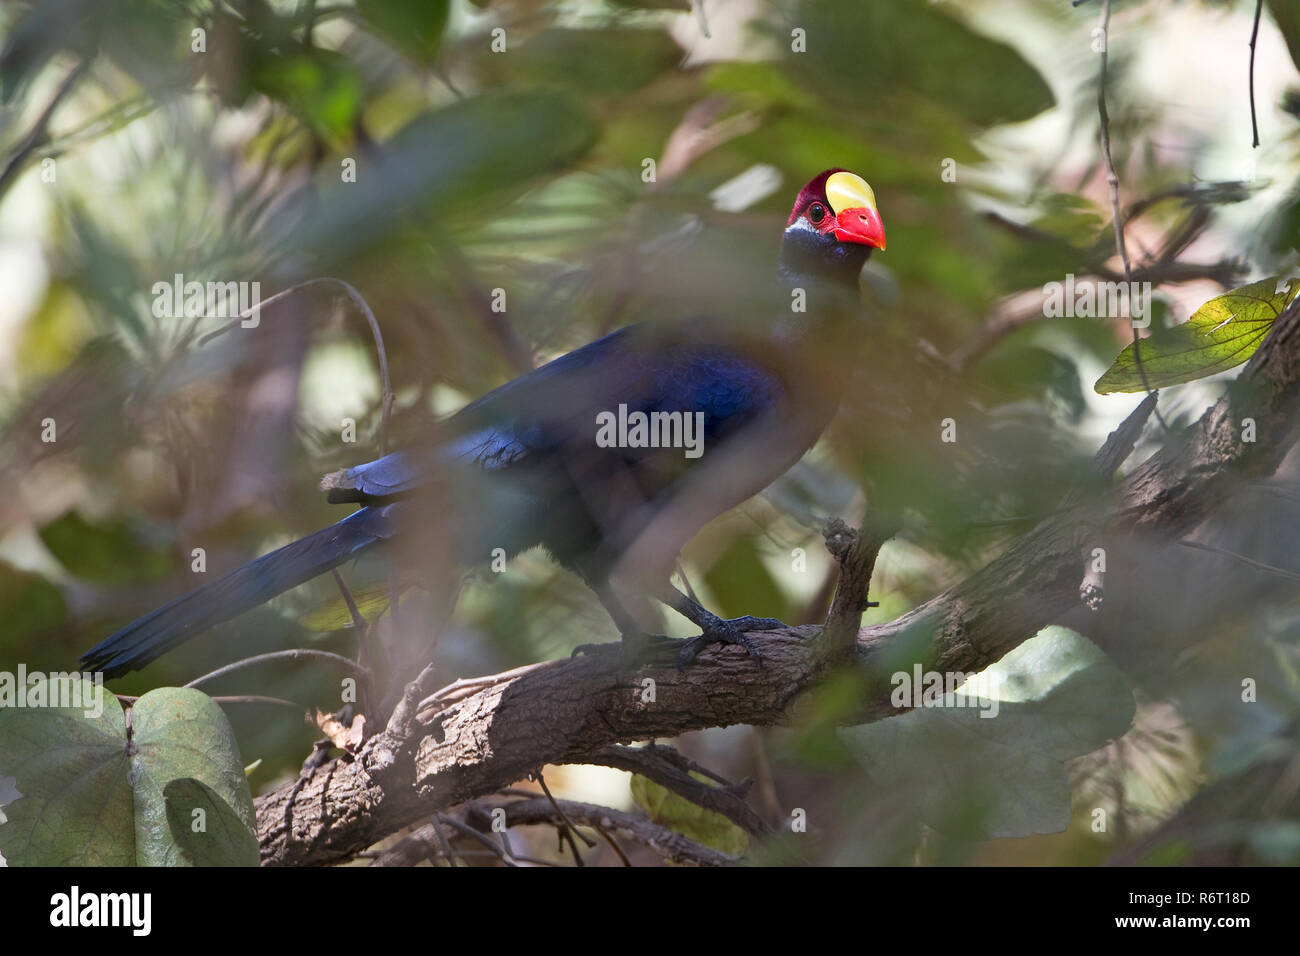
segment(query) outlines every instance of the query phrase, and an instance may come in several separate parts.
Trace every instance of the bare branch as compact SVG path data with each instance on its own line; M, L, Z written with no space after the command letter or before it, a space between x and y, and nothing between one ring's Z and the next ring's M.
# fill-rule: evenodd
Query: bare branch
M270 652L252 656L233 662L190 681L183 687L196 687L211 680L246 667L272 660L283 659L297 660L305 658L313 658L325 660L339 665L367 679L372 676L367 668L350 659L334 653L313 649L291 649L282 651Z

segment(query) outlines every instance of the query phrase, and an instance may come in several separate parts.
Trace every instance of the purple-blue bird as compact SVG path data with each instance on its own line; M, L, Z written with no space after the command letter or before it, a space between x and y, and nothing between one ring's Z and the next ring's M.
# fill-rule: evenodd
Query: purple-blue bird
M280 548L182 596L123 627L82 656L82 668L112 676L142 667L169 649L373 548L401 557L401 536L420 533L421 518L436 508L458 563L467 567L540 545L590 585L617 625L631 654L645 637L629 603L654 598L699 625L702 634L683 643L679 659L685 664L707 643L739 643L758 658L745 632L783 626L765 618L721 619L669 584L678 551L704 524L762 490L795 463L819 438L838 406L841 383L852 365L865 323L857 304L858 276L872 249L885 248L884 228L870 186L855 174L835 168L821 173L799 193L783 235L770 319L702 316L626 327L546 364L482 396L441 424L432 442L326 476L321 485L331 502L353 502L363 506L339 522Z

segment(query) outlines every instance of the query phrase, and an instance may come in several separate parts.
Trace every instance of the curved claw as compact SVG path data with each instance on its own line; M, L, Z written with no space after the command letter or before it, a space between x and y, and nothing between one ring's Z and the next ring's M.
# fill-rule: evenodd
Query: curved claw
M715 643L738 644L742 646L758 666L762 667L762 657L755 642L747 636L746 631L755 631L781 629L787 626L777 619L746 616L728 620L719 620L696 637L686 641L679 652L678 659L678 668L683 667L692 661L704 647Z

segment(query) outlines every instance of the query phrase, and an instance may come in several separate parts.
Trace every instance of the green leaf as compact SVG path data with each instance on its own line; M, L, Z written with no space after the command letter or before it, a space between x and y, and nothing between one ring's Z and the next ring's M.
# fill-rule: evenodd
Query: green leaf
M1274 277L1247 285L1210 300L1200 307L1187 322L1168 329L1161 329L1139 342L1142 369L1151 390L1188 382L1230 369L1245 362L1266 338L1275 320L1300 291L1300 279L1280 280ZM1112 366L1093 386L1099 394L1144 391L1146 387L1139 373L1133 345L1129 345L1119 355ZM1279 291L1285 281L1285 291Z
M301 243L311 254L319 256L317 268L328 269L328 263L346 263L369 243L384 240L403 227L443 220L457 212L480 218L485 210L495 210L536 184L541 177L555 174L588 150L595 141L598 128L577 99L551 93L520 92L477 96L416 118L392 138L375 168L355 184L335 184L286 241Z
M748 833L721 814L702 807L639 774L633 774L629 785L633 798L651 820L707 846L735 856L743 855L749 847ZM701 774L691 771L691 776L702 783L712 786L713 782Z
M585 95L628 95L661 75L671 72L681 57L681 50L664 31L657 29L556 29L548 30L529 40L507 58L493 58L488 65L497 64L510 70L510 76L534 86L554 86Z
M770 616L785 620L797 613L797 609L788 602L783 591L761 560L754 540L741 536L710 567L705 577L705 581L719 610L726 616L751 613L757 616Z
M1293 62L1300 71L1300 5L1296 4L1294 0L1267 0L1267 6L1285 40Z
M345 599L340 595L316 607L301 618L300 624L310 630L318 632L329 632L352 626L354 622ZM388 608L390 591L385 583L353 591L353 599L362 618L367 621L374 620Z
M16 649L14 642L18 639L49 632L62 623L66 616L66 602L59 588L38 574L17 569L0 560L0 607L4 608L4 614L0 616L0 643L10 654Z
M297 112L321 135L337 140L349 136L361 109L362 85L360 78L345 58L327 51L315 50L307 53L291 56L267 56L253 66L252 79L254 87L271 98L283 102Z
M256 866L260 860L256 835L221 794L201 781L193 778L177 778L169 781L163 788L166 816L171 837L187 863L198 866Z
M357 8L362 17L373 30L398 50L422 65L430 65L435 58L448 17L449 0L358 0Z
M790 65L814 79L827 98L853 109L861 109L866 97L878 105L880 97L898 91L910 91L947 106L964 119L981 126L1029 119L1054 105L1053 93L1043 77L1013 47L982 35L938 6L905 0L804 0L789 22L806 30L807 54L794 53ZM791 49L789 27L777 32L786 50Z
M875 780L918 807L921 818L935 828L971 840L1063 831L1070 820L1070 790L1063 760L1089 753L1126 732L1134 713L1133 697L1120 673L1094 645L1067 628L1048 627L984 672L991 685L983 707L965 706L921 707L898 717L840 730L840 735Z
M1073 361L1048 349L1033 345L1021 345L1013 343L992 351L979 362L975 370L982 385L1005 394L1012 400L1024 396L1054 399L1070 417L1070 421L1078 421L1086 409L1086 403L1077 367Z
M149 547L127 522L119 519L107 524L91 524L75 511L70 511L39 529L39 537L63 567L75 576L90 581L109 584L123 584L163 577L169 569L171 563L166 551Z
M80 695L59 700L72 706L0 706L0 761L21 796L4 807L9 821L0 827L0 853L16 865L256 865L258 861L251 796L231 727L216 702L193 689L163 688L146 693L132 708L132 735L128 743L125 716L116 698L87 680L51 675L44 685Z
M133 739L137 751L132 760L137 857L140 865L197 865L202 861L191 855L195 839L207 845L202 859L229 858L229 864L258 865L256 838L251 844L231 842L228 832L230 816L207 820L207 833L197 834L185 845L175 842L168 817L166 789L174 780L192 778L209 787L227 806L231 814L241 819L251 838L255 822L251 795L232 729L220 707L206 695L189 688L159 688L141 697L132 708ZM194 792L188 787L174 794L173 803Z
M34 708L0 707L0 762L21 796L5 807L8 822L0 826L0 850L11 865L73 866L122 866L136 863L133 826L133 795L127 780L130 768L125 742L125 719L118 699L103 691L101 716L88 718L82 708ZM83 703L95 686L88 680L79 682ZM72 680L61 683L70 690Z

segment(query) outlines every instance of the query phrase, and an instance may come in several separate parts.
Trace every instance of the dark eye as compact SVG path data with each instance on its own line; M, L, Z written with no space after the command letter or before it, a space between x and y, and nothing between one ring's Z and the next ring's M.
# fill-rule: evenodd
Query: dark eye
M809 218L812 223L817 224L821 222L825 216L825 209L821 203L813 203L809 208Z

